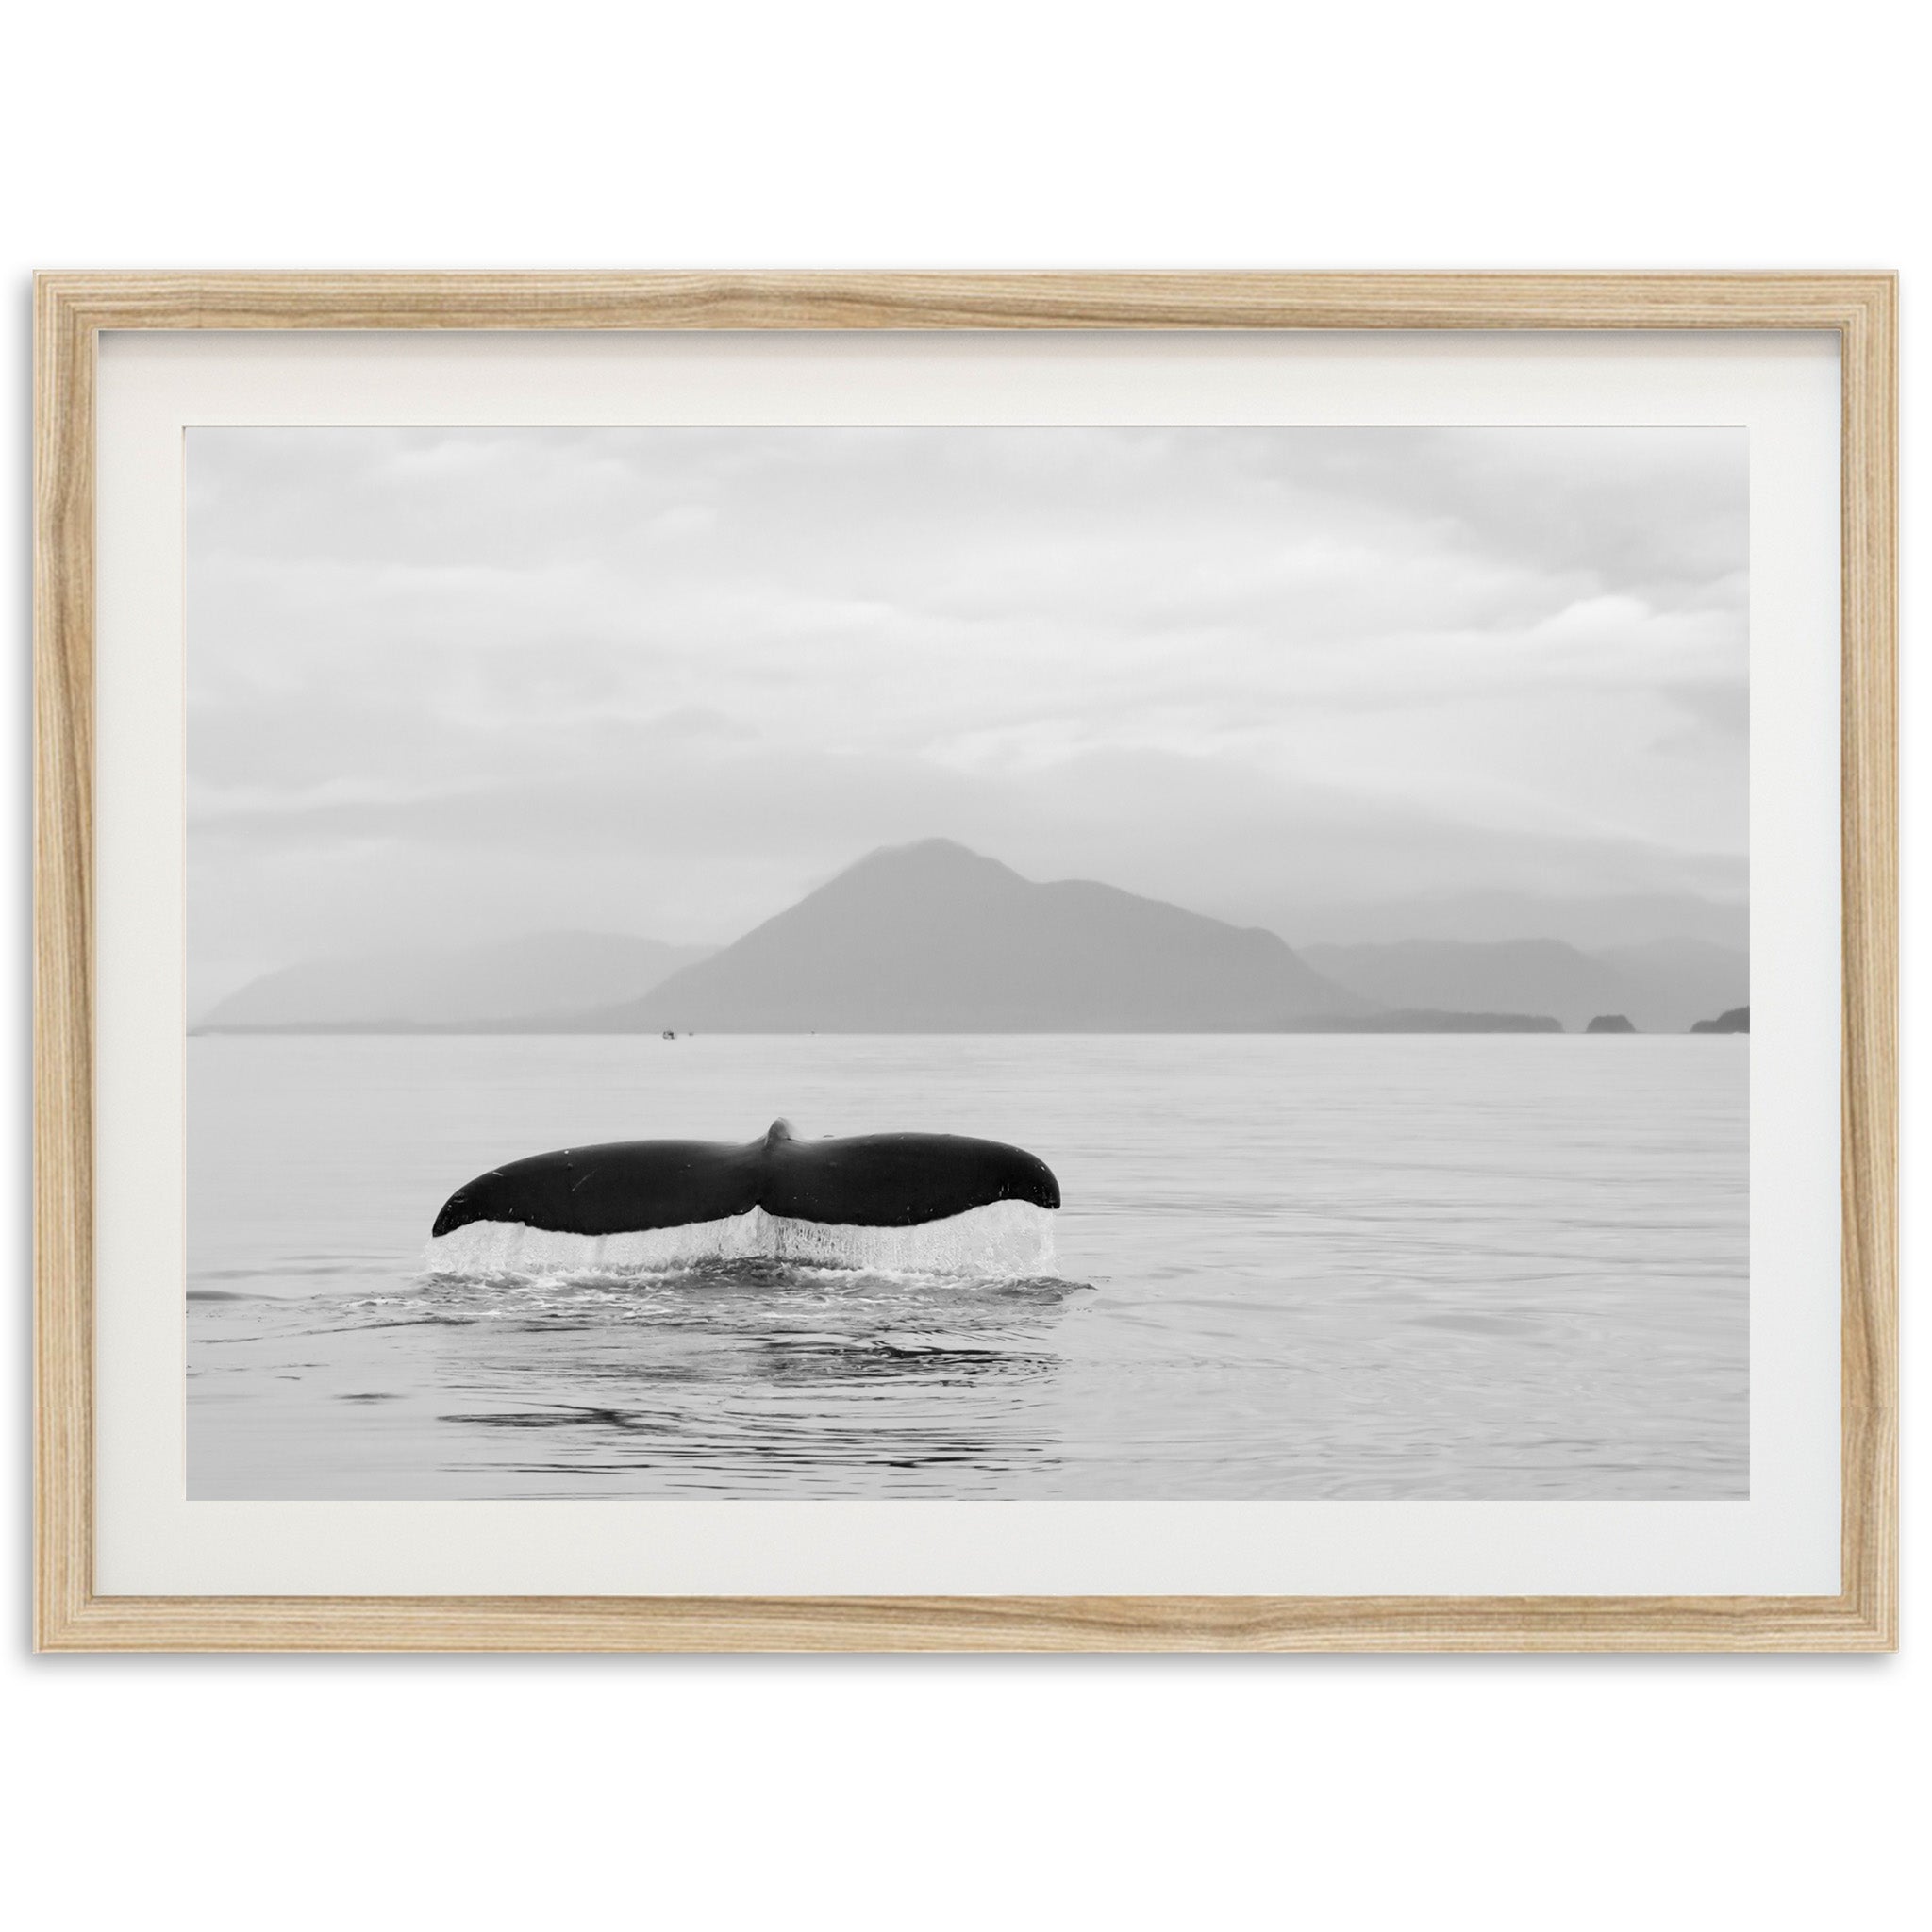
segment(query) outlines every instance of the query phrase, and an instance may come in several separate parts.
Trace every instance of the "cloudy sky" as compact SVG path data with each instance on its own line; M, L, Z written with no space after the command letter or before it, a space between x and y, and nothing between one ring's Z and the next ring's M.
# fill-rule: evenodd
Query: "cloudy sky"
M710 430L192 430L188 458L191 951L195 998L300 958L572 927L727 941L874 846L944 834L1041 877L1092 876L1304 940L1450 926L1457 905L1557 930L1591 908L1639 907L1688 927L1736 915L1746 879L1747 448L1740 430L714 429Z

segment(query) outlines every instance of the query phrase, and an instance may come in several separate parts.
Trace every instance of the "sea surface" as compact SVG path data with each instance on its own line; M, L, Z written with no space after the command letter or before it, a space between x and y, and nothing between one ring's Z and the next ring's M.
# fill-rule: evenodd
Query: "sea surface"
M188 1492L195 1499L684 1498L1717 1499L1748 1494L1747 1037L199 1037L190 1040ZM753 1140L781 1114L804 1136L919 1128L1010 1140L1043 1157L1062 1183L1055 1270L1009 1279L744 1261L666 1269L466 1276L428 1272L423 1253L437 1208L464 1180L507 1159L560 1146L658 1136Z

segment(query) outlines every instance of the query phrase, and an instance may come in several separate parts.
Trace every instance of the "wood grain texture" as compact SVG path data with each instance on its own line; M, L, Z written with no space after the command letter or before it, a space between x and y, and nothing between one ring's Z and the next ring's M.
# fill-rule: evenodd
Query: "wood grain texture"
M1290 1652L1368 1650L1386 1652L1782 1652L1888 1648L1858 1609L1834 1598L1158 1597L850 1597L90 1598L76 1621L42 1637L43 1649L152 1651L230 1650L677 1652L789 1651Z
M1841 329L1890 277L1833 275L1296 275L684 273L483 275L174 274L47 275L41 291L82 328L169 329Z
M92 1598L93 1470L92 932L94 339L77 309L43 282L37 288L35 381L35 698L34 1222L36 1296L34 1390L37 1628L44 1641L75 1627Z
M1897 659L1897 289L1888 277L1845 319L1842 330L1842 625L1841 695L1842 1014L1841 1592L1869 1618L1884 1647L1896 1648L1898 1611L1898 1454L1899 1382L1897 1171L1898 991Z
M35 1524L38 1644L45 1650L1073 1651L1870 1651L1895 1648L1897 1628L1897 289L1888 275L1608 275L609 274L518 275L66 274L40 277L36 302ZM1643 1598L586 1598L103 1597L93 1591L92 923L94 364L102 329L1716 329L1833 331L1842 346L1843 767L1842 1574L1837 1596Z

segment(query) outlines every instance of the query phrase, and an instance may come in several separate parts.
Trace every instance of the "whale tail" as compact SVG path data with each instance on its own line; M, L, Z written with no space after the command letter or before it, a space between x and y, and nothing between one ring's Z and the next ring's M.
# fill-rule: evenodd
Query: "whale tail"
M922 1272L1037 1274L1052 1271L1052 1212L1061 1205L1058 1181L1042 1160L1015 1146L960 1136L902 1133L803 1141L782 1117L754 1142L639 1141L558 1150L494 1168L456 1191L436 1217L426 1259L443 1273L513 1272L531 1267L667 1267L705 1258L762 1258Z

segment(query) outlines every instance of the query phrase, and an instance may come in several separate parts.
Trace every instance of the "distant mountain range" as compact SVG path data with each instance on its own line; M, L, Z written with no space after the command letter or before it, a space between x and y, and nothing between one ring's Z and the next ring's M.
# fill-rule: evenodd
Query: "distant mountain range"
M204 1029L351 1028L371 1024L419 1027L560 1016L634 997L712 951L706 947L671 945L637 936L558 931L463 949L423 951L321 960L286 968L256 979L215 1006L199 1022Z
M1556 939L1590 954L1652 941L1702 941L1739 954L1749 950L1749 904L1708 900L1687 892L1634 893L1575 897L1499 891L1472 891L1444 896L1362 903L1288 902L1245 908L1243 915L1282 933L1300 951L1314 943L1370 944L1432 940L1483 943L1525 939Z
M342 958L285 969L252 982L207 1013L197 1031L930 1032L1508 1031L1577 1029L1597 1014L1626 1013L1640 1031L1677 1031L1749 998L1745 955L1703 940L1666 940L1591 953L1551 939L1484 943L1434 941L1291 948L1274 932L1225 923L1092 881L1031 882L1004 865L945 840L875 851L724 949L669 945L627 935L557 932L468 949Z
M1681 939L1588 952L1553 939L1499 941L1408 941L1396 943L1306 946L1301 957L1318 971L1352 991L1381 1005L1457 1009L1483 1008L1551 1014L1574 1031L1598 1015L1624 1014L1643 1032L1685 1032L1694 1021L1748 1000L1748 956L1702 940Z
M1297 1022L1368 1013L1374 1004L1311 971L1276 934L1241 928L1091 881L1034 884L1004 865L950 841L936 840L875 852L723 951L672 975L641 998L584 1018L583 1024L625 1030L771 1032L1008 1032L1261 1030Z

